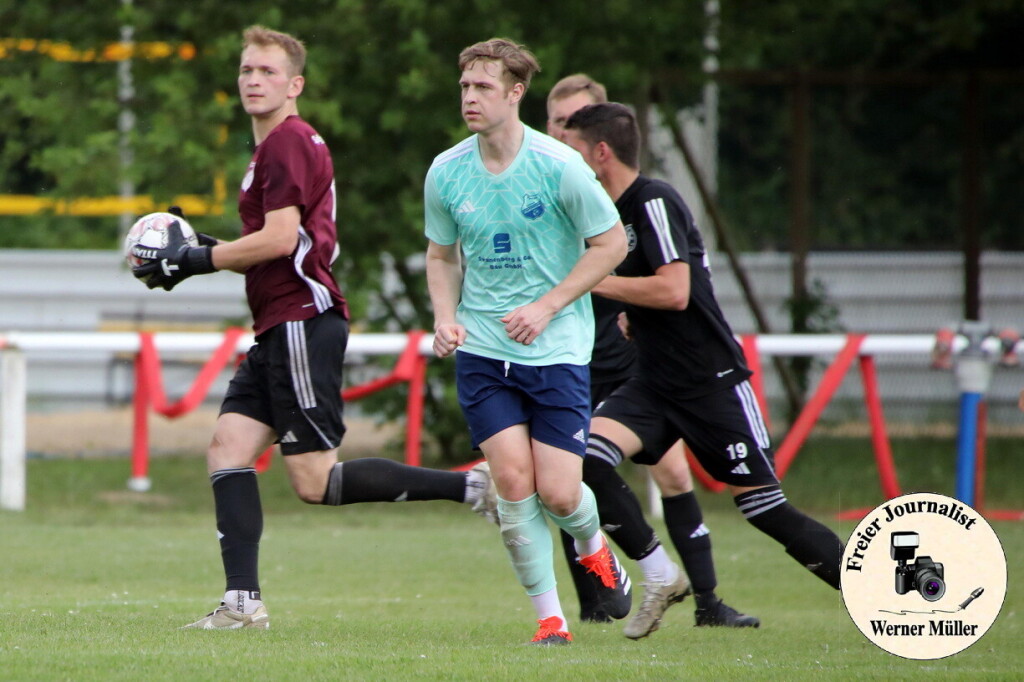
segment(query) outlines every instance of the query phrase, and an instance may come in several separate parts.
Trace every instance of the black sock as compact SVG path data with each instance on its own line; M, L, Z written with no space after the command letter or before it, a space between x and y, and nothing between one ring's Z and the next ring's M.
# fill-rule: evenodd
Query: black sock
M341 505L368 502L385 502L438 500L465 501L467 473L434 470L402 464L386 458L361 458L335 464L331 471L323 502L327 505Z
M681 558L694 590L698 594L713 591L717 585L716 575L712 553L712 546L709 529L703 524L702 512L695 494L693 491L662 499L668 533Z
M596 499L602 527L630 559L635 561L647 556L657 548L660 543L654 531L645 520L639 500L615 469L604 459L588 456L584 459L583 472L583 480L592 490ZM606 440L606 445L615 446ZM591 435L591 439L600 438Z
M840 570L844 545L833 531L790 505L778 485L774 485L742 493L734 498L735 503L750 523L783 545L788 553L818 577L836 589L840 588Z
M240 590L259 591L258 570L259 544L263 528L263 517L255 468L221 469L211 474L211 479L215 503L217 527L220 537L221 552L226 578L226 590Z

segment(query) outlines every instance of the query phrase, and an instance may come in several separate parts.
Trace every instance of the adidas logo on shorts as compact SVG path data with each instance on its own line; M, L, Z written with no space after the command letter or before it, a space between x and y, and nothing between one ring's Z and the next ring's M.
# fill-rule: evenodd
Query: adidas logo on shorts
M582 443L586 443L586 438L584 430L580 429L579 431L574 434L573 438L578 441Z

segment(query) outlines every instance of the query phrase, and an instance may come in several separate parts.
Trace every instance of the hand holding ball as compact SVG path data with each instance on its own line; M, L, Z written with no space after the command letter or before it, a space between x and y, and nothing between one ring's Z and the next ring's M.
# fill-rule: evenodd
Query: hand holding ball
M169 291L181 281L192 275L209 273L215 271L212 261L212 246L200 246L196 233L184 218L170 213L158 212L143 216L133 225L126 236L124 250L126 260L134 276L142 281L151 289L159 287Z

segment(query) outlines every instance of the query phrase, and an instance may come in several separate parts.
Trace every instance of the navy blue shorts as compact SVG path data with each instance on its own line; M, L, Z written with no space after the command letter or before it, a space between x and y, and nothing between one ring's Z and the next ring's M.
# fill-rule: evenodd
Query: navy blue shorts
M581 456L585 455L590 418L589 370L587 366L564 364L533 366L506 362L459 351L456 355L456 372L458 400L469 427L473 447L512 425L527 423L532 438L547 445L572 452Z

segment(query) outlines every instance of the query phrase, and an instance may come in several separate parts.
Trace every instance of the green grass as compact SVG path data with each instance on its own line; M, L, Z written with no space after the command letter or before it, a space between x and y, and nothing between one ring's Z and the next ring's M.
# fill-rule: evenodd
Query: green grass
M563 649L536 650L523 644L534 630L532 610L516 581L493 529L459 505L442 502L319 508L303 506L290 492L279 460L261 480L266 517L260 576L274 627L267 632L185 632L176 628L208 611L219 597L223 579L204 464L196 458L159 458L152 463L153 492L130 495L123 486L130 470L125 460L31 460L27 512L0 514L0 680L146 680L577 679L584 680L751 679L1019 679L1022 668L1020 566L1024 565L1024 522L993 522L1009 563L1009 590L999 618L985 637L964 652L940 661L916 662L889 655L866 640L849 619L838 595L798 567L775 543L747 525L724 496L700 495L713 536L722 597L763 620L760 630L726 631L693 628L692 601L673 608L658 633L637 643L621 636L621 626L574 625L575 644ZM865 442L824 439L810 443L784 482L788 497L848 537L854 523L835 521L836 510L877 504L882 499ZM951 493L953 452L948 442L916 440L894 443L904 489ZM989 507L1024 507L1017 469L1024 458L1020 443L1008 442L989 448ZM576 617L570 579L560 561L556 564L567 615Z

